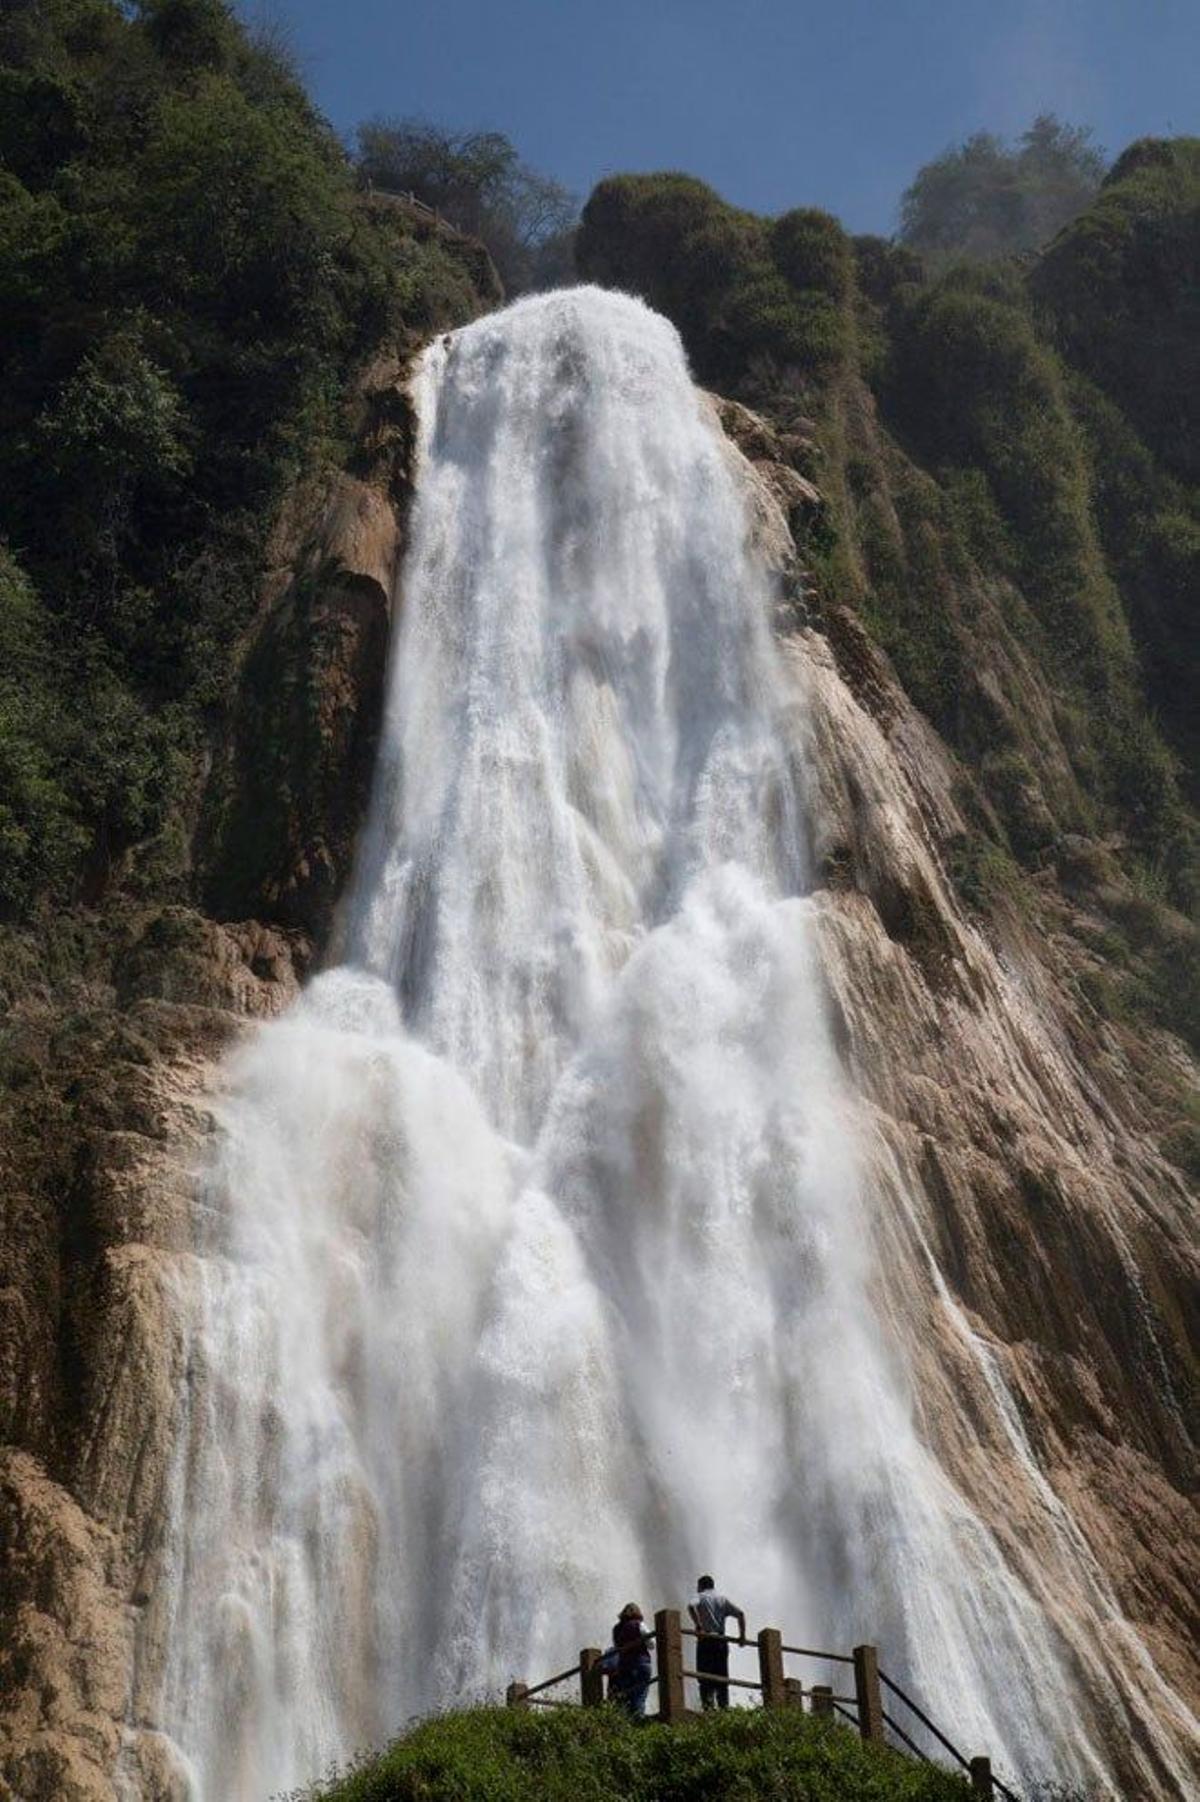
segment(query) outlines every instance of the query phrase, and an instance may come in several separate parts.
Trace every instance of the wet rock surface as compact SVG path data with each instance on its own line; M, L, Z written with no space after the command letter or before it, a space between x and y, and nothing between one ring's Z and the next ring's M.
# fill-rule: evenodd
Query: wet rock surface
M68 1015L36 992L16 1002L6 1037L10 1060L20 1060L21 1079L4 1096L3 1332L0 1336L0 1557L3 1579L0 1637L0 1793L29 1802L85 1802L113 1796L118 1771L146 1797L180 1795L146 1710L145 1664L154 1665L160 1628L152 1619L163 1526L163 1494L176 1431L182 1374L172 1275L193 1242L196 1172L213 1125L221 1053L252 1021L276 1015L297 992L309 945L255 922L226 927L178 907L129 921L107 973Z
M1153 1720L1194 1774L1200 1569L1194 1506L1197 1297L1200 1293L1194 1191L1159 1143L1165 1117L1197 1070L1180 1043L1167 1033L1118 1027L1090 1007L1077 982L1087 955L1058 882L1044 879L1022 903L983 922L964 905L950 874L967 825L957 804L962 785L951 754L912 706L854 616L835 608L783 647L796 695L797 734L810 774L814 867L831 999L843 1054L856 1084L880 1231L880 1285L909 1345L921 1428L1071 1646L1094 1734L1121 1771ZM921 1297L887 1289L901 1239L925 1249L929 1284ZM1067 888L1072 868L1121 880L1110 854L1074 840L1059 848ZM988 1370L1000 1375L1016 1410L997 1435ZM1175 1795L1181 1768L1159 1769L1162 1794Z

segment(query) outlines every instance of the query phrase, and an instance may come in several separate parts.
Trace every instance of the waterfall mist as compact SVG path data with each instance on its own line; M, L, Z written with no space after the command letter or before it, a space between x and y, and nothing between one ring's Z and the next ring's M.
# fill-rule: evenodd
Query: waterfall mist
M165 1723L204 1802L266 1797L425 1710L549 1673L604 1636L620 1603L681 1604L706 1567L752 1617L837 1649L866 1637L963 1742L1018 1772L1091 1767L1052 1631L916 1433L905 1369L873 1280L871 1205L856 1165L854 1124L828 1030L805 868L802 786L770 634L771 585L749 550L744 502L673 328L633 299L586 288L527 299L429 349L419 370L420 466L374 798L346 916L347 958L230 1060L217 1157L202 1181L203 1233L177 1301L187 1349L189 1411L176 1467Z

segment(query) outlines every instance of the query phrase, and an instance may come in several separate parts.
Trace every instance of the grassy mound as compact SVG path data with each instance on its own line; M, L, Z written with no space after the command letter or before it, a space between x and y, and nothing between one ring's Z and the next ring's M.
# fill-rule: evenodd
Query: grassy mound
M627 1802L790 1802L966 1802L970 1789L958 1776L863 1743L852 1730L790 1711L733 1710L668 1729L653 1723L638 1726L608 1707L594 1710L567 1709L538 1713L493 1709L447 1714L421 1724L379 1756L290 1799L295 1802L588 1802L622 1798Z

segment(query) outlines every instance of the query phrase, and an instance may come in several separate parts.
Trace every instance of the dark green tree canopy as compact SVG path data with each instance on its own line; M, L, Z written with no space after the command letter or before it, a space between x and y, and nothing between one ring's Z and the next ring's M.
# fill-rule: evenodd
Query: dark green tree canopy
M676 323L699 379L753 399L787 381L795 388L824 378L847 354L852 273L852 248L836 219L816 209L796 209L771 222L730 206L703 182L677 171L607 178L595 188L584 209L576 249L578 271L587 279L637 292Z
M1113 166L1094 204L1064 231L1030 276L1034 296L1054 322L1057 339L1071 361L1088 370L1127 414L1147 443L1178 478L1194 486L1200 479L1200 138L1144 139L1130 145Z
M980 131L923 166L902 197L900 240L908 247L935 261L957 257L978 260L1039 249L1081 212L1097 191L1104 174L1104 161L1089 128L1062 123L1052 114L1039 115L1015 145L1009 146L992 134Z
M363 203L344 150L307 100L285 53L242 26L226 0L0 0L0 922L52 896L97 894L124 854L181 844L197 761L214 716L231 703L238 636L253 616L264 536L281 492L342 419L340 397L357 362L390 332L464 317L478 302L457 246L415 236L398 210Z

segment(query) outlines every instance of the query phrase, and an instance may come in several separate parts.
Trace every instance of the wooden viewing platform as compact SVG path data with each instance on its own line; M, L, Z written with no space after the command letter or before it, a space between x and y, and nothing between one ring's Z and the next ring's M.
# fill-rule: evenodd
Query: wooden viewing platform
M683 1639L697 1637L695 1629L683 1626L680 1610L666 1609L656 1612L654 1632L649 1637L655 1648L656 1670L650 1681L658 1686L658 1711L651 1717L668 1726L700 1717L686 1706L684 1684L689 1679L759 1692L764 1708L806 1707L816 1716L830 1718L840 1715L855 1725L864 1741L886 1745L886 1729L890 1729L905 1751L926 1763L932 1760L882 1705L885 1688L892 1703L902 1705L967 1774L975 1795L1020 1802L1020 1798L993 1773L988 1755L965 1756L906 1692L880 1669L876 1646L863 1643L847 1654L785 1644L778 1628L764 1627L750 1644L757 1645L759 1673L757 1680L701 1673L684 1663ZM532 1686L518 1680L509 1684L506 1697L508 1707L600 1705L605 1701L600 1647L582 1648L577 1665ZM854 1694L838 1695L829 1684L806 1687L799 1678L786 1675L784 1660L789 1657L829 1661L852 1668ZM544 1694L574 1678L579 1678L579 1703ZM731 1645L744 1643L733 1635L721 1635Z
M468 237L464 232L436 208L423 200L410 190L393 189L376 183L368 178L360 184L360 190L368 199L381 201L402 207L434 225L439 229L458 237Z

